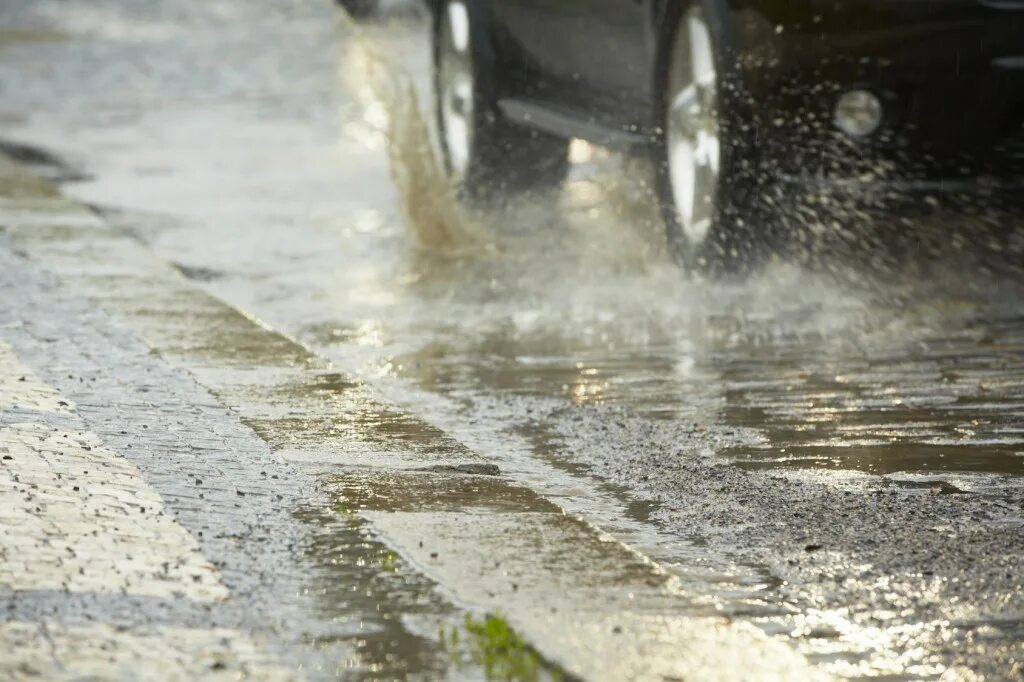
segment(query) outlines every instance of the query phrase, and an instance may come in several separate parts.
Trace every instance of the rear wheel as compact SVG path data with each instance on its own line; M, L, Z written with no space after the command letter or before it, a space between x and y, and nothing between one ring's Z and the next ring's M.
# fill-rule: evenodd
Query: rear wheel
M557 185L564 178L568 168L567 140L513 124L503 118L498 107L501 73L488 25L486 3L470 0L446 0L435 13L433 33L435 77L434 86L437 129L445 170L466 197L473 198L493 198Z
M762 256L761 244L749 238L751 182L750 174L742 172L738 161L747 150L741 135L737 134L737 113L723 86L722 34L721 25L711 13L713 4L696 1L679 19L665 54L662 106L662 132L657 146L658 190L669 244L674 256L689 269L700 271L734 271L754 265Z

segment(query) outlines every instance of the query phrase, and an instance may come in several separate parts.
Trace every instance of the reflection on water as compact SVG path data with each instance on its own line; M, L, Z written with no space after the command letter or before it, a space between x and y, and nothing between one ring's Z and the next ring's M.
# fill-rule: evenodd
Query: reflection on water
M956 319L921 321L922 326L886 330L900 313L880 311L870 326L831 336L813 328L778 329L778 318L747 319L738 325L736 316L710 316L696 334L683 319L645 320L643 332L629 326L630 312L599 311L577 326L573 311L549 317L544 310L512 310L505 321L478 319L479 329L434 330L429 344L390 360L391 372L432 391L461 396L499 392L543 398L561 398L572 404L614 404L647 417L683 419L711 414L724 425L760 433L758 439L726 448L723 453L749 466L854 468L877 474L898 471L982 471L1022 473L1024 465L1024 320L1013 309L988 319L1004 301L978 302L973 314Z
M762 442L731 448L726 452L753 467L767 466L852 468L880 474L902 471L963 471L1024 473L1024 431L1019 427L1024 413L1024 320L1014 302L996 300L987 304L981 303L968 315L927 320L921 329L902 327L895 334L866 335L826 354L810 347L774 348L767 357L761 352L727 355L722 363L723 419L728 423L761 430Z
M452 461L458 463L472 462L477 456L449 435L409 413L382 403L366 385L348 376L329 371L290 373L280 377L269 377L256 369L248 381L233 380L216 391L219 398L233 405L242 420L276 451L293 461L324 464L332 462L350 464L360 461L380 467L384 462L430 465Z
M1024 472L1024 370L1002 370L996 393L978 376L990 376L984 371L961 366L955 377L942 372L934 379L930 368L896 381L893 367L878 365L855 383L848 376L836 384L796 370L777 359L735 366L732 357L714 358L681 371L670 352L620 352L596 357L591 348L541 359L521 354L529 348L496 344L483 346L475 357L464 349L442 355L434 343L427 363L421 355L402 359L403 372L434 391L466 390L470 385L547 397L562 396L574 404L607 403L626 405L635 413L664 418L684 418L699 403L718 403L717 416L725 426L739 426L761 435L757 441L723 449L723 453L751 466L825 467L858 469L873 473L922 470ZM708 384L694 385L712 378L718 378L719 396L710 395Z
M311 644L319 649L338 644L348 645L352 652L329 673L347 679L396 679L412 676L439 679L449 667L447 654L433 634L461 613L439 597L434 584L408 566L389 549L370 535L366 523L353 513L354 506L344 493L328 484L336 506L327 509L307 508L296 511L296 517L309 528L310 535L304 542L304 551L314 570L307 588L317 608L330 627L310 634Z

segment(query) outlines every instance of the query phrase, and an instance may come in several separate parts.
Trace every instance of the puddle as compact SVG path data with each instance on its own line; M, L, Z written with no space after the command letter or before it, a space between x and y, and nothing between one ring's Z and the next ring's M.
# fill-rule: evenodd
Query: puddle
M318 416L309 415L271 419L249 418L243 420L277 450L318 450L330 447L331 443L342 443L346 449L364 445L404 454L439 455L446 458L458 453L466 453L465 448L436 429L405 413L386 409L371 404L364 407Z
M705 428L754 434L746 439L725 438L718 450L724 458L750 469L785 468L851 469L880 474L902 471L952 471L1024 474L1024 435L1015 428L1024 414L1024 322L1012 297L979 298L951 309L956 314L943 318L941 295L933 304L939 312L923 319L906 318L867 299L843 302L857 317L843 320L844 310L814 305L754 313L740 297L707 318L701 304L665 317L613 307L571 308L560 315L543 307L557 303L529 298L522 304L506 294L477 308L475 321L421 331L431 340L412 352L388 357L388 374L464 403L494 394L563 402L567 407L618 406L634 417L700 421ZM909 287L908 295L935 295L917 285ZM333 337L331 345L346 343L345 337ZM841 325L833 331L820 323Z
M382 500L373 490L390 499L405 495L403 488L418 476L395 481L385 477L373 482L358 476L327 479L324 486L333 501L333 508L305 508L294 515L310 529L302 550L310 568L306 589L328 627L308 635L310 644L318 649L343 644L353 652L326 673L351 679L420 679L563 680L564 676L524 643L500 616L493 614L478 617L458 609L439 594L437 586L373 536L368 523L355 512L361 509L401 509ZM440 482L435 476L425 483ZM461 507L452 499L452 508Z
M966 494L966 492L953 484L939 479L920 480L883 479L883 485L890 486L906 490L926 491L933 494Z
M357 456L367 464L382 466L391 461L381 455L391 453L409 462L419 461L429 463L453 460L475 461L479 457L449 435L409 413L384 404L367 385L347 375L322 371L290 376L274 386L238 384L234 389L222 388L217 394L234 404L245 422L277 451L287 453L321 453L343 463L346 454Z
M526 513L531 512L560 513L560 509L533 491L487 476L465 476L425 473L348 475L334 479L330 489L346 500L346 504L355 511L417 511L438 512L477 509L503 513Z
M168 290L166 281L155 281L149 287L144 279L126 278L119 282L107 282L113 288L131 288L134 292L125 297L122 312L134 317L146 318L161 328L160 353L184 355L202 359L216 365L224 363L242 368L253 366L283 368L314 368L321 364L311 353L283 335L267 330L252 318L237 310L226 306L205 294L184 286L179 290ZM138 307L137 290L150 288L153 294L147 307ZM110 305L119 307L117 294L110 294Z
M778 467L852 469L873 473L948 471L1024 474L1024 437L1015 430L1024 414L1024 319L1013 316L986 322L969 319L938 333L928 328L906 331L898 338L866 338L874 347L857 344L826 355L814 348L802 359L794 353L774 361L782 371L773 373L771 364L746 358L726 364L723 417L724 423L760 431L761 441L724 449L724 454L749 468ZM983 328L988 340L978 343L973 336Z
M325 674L357 679L442 678L450 667L449 654L435 633L456 624L462 613L437 594L435 585L409 566L384 545L373 538L365 522L349 510L346 499L336 498L334 508L310 508L299 510L294 515L310 530L301 550L311 567L306 588L317 610L330 625L325 631L310 633L310 644L317 649L339 644L349 645L353 652Z

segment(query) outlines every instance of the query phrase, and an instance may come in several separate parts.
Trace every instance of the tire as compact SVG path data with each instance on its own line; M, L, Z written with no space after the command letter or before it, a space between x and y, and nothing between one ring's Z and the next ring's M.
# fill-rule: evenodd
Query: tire
M745 116L739 88L727 56L728 37L725 11L713 0L694 0L667 24L671 29L664 37L661 54L659 111L660 131L655 147L658 196L670 250L678 262L692 272L723 274L743 272L758 266L767 254L768 234L752 207L757 188L753 149L743 133Z
M488 3L477 0L444 0L436 5L433 14L433 40L435 117L441 154L445 170L464 198L491 200L556 186L565 178L568 168L568 140L511 123L503 118L498 107L498 101L502 72L490 28Z

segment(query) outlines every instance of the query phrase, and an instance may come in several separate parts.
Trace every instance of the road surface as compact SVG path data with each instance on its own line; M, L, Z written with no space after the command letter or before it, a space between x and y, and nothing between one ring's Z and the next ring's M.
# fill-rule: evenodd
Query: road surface
M434 168L429 133L429 48L424 17L401 6L378 20L356 26L326 0L91 2L0 2L0 112L5 153L0 176L0 444L5 517L0 541L1 669L6 676L205 677L392 679L574 677L589 679L1018 679L1024 672L1024 283L1019 239L993 245L956 221L924 224L945 248L886 268L886 256L863 246L831 258L811 246L807 264L776 263L744 283L689 280L665 256L640 165L579 144L566 188L487 212L460 210ZM868 244L866 217L852 210L840 227L856 244Z

